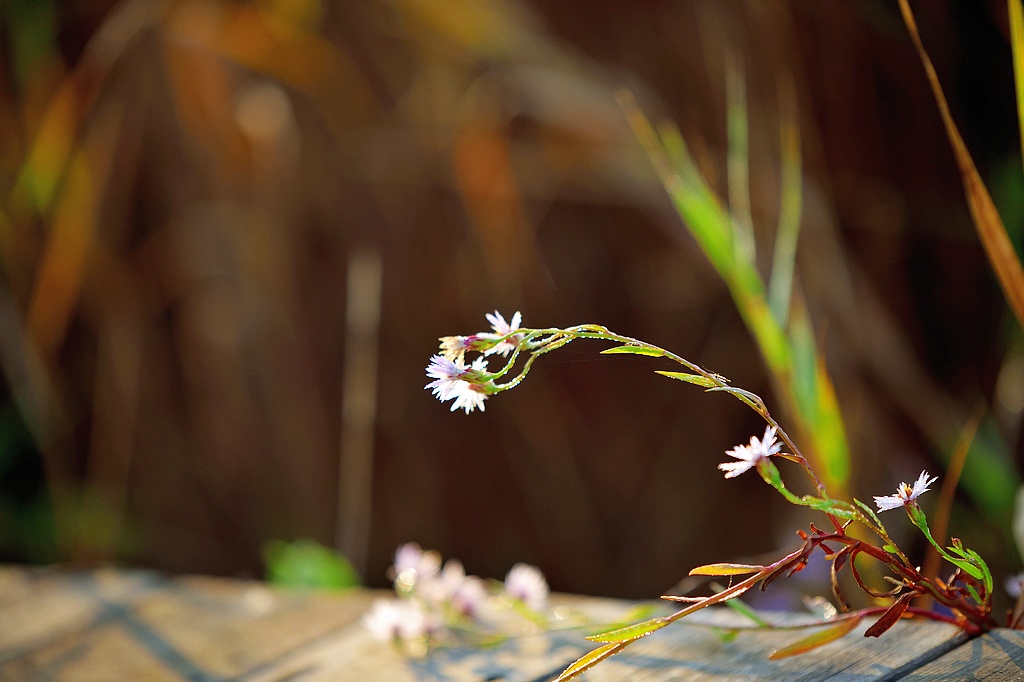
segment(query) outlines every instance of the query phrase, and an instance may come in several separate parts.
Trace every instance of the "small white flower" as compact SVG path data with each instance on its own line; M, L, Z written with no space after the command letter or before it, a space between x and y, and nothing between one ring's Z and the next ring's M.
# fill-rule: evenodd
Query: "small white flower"
M421 581L435 576L440 569L440 557L436 551L423 551L417 543L407 543L396 549L395 560L391 570L396 589L401 592L410 590Z
M484 315L494 331L494 335L486 334L479 334L476 336L496 338L504 336L519 329L521 324L522 318L521 314L518 310L512 317L511 322L506 322L505 318L496 310L493 314L489 314ZM488 350L484 351L485 355L495 354L495 353L506 356L516 348L518 344L518 335L513 335L507 339L498 343Z
M455 399L450 410L455 411L459 409L464 409L467 415L475 409L485 412L485 406L484 402L489 395L478 385L466 382L462 382L453 395Z
M440 573L424 582L421 594L434 608L449 605L460 614L471 617L476 616L487 597L487 593L482 580L475 576L467 576L462 564L457 559L449 559Z
M440 348L442 356L453 361L464 361L465 352L472 349L472 342L476 337L456 336L440 337Z
M511 569L504 580L504 588L507 595L523 602L526 606L535 611L543 610L549 593L549 587L542 573L537 567L522 563L517 563Z
M452 359L443 355L433 355L426 371L427 375L435 379L424 387L432 390L433 395L443 402L454 399L451 410L464 409L467 414L474 409L485 410L484 401L489 395L483 385L470 380L476 375L487 372L486 361L482 357L477 359L468 367L461 358Z
M904 482L900 483L895 494L887 496L875 496L874 500L880 512L897 508L914 502L920 495L929 490L929 487L937 480L937 476L929 478L927 471L922 471L919 477L912 486Z
M762 440L751 436L749 445L739 445L724 453L735 458L739 461L720 463L717 468L725 472L725 478L733 478L756 466L761 461L780 452L783 443L776 441L776 430L774 426L767 426Z
M411 600L387 599L376 599L362 619L363 624L375 638L383 641L412 640L421 638L429 634L430 628L428 616L417 603Z
M427 375L435 379L424 387L430 388L436 397L443 402L448 400L457 389L458 383L463 382L461 378L468 368L460 358L453 359L440 355L433 355L426 370Z
M479 616L488 600L488 594L482 579L475 576L467 576L452 596L451 600L452 606L465 616L474 617Z

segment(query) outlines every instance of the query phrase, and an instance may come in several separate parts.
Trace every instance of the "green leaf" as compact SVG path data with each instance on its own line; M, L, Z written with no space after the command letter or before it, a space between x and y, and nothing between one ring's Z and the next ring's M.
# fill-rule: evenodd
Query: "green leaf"
M626 643L620 642L614 642L600 647L590 652L579 659L567 668L558 676L554 682L565 682L573 678L613 655L621 651L626 645Z
M630 354L654 357L661 357L665 354L664 350L647 346L631 345L624 345L611 348L601 351L601 354Z
M598 634L587 636L587 640L599 643L609 643L620 642L627 643L648 635L666 626L673 621L664 618L657 618Z
M975 551L962 545L962 541L958 538L952 538L952 546L946 548L964 558L962 564L960 560L955 560L947 555L946 559L961 568L970 575L976 579L981 580L985 586L987 592L991 593L993 587L993 583L991 573L986 563L979 554ZM966 565L971 566L975 572L968 569Z
M712 630L722 643L728 643L734 640L739 634L739 630L735 629L716 628L712 628ZM733 602L731 601L725 603L730 606Z
M721 576L742 575L755 573L767 567L760 565L750 565L734 563L715 563L700 566L693 569L689 572L689 576Z
M718 386L717 382L710 378L696 374L680 372L664 371L656 370L657 374L689 383L708 388Z
M966 573L977 580L984 580L984 573L971 561L959 559L948 555L944 557L948 562L953 564L964 571Z
M267 579L272 585L295 588L343 589L356 587L361 582L358 573L348 560L343 556L310 540L300 540L290 543L276 540L269 543L264 550L264 557L267 569Z
M973 586L968 584L969 585L965 585L966 588L971 595L974 600L978 603L984 603L977 591Z
M951 546L947 547L947 550L951 551L960 556L967 559L972 559L971 554L966 550L964 548L961 541L957 538L953 538Z
M862 620L863 616L856 616L844 620L834 626L817 632L796 642L771 653L768 658L773 661L788 657L802 654L843 637L857 627Z

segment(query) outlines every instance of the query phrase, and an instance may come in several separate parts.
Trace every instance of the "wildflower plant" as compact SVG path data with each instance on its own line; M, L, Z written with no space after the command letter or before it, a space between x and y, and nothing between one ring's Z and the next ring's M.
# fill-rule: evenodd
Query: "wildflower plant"
M363 618L363 625L378 639L390 642L410 655L421 655L431 648L458 643L493 644L512 634L574 625L573 620L564 614L554 615L548 608L549 588L543 573L536 567L522 563L513 566L504 581L489 581L466 573L462 563L451 558L442 564L441 557L435 550L423 550L417 543L407 543L398 548L388 574L394 585L395 598L377 598Z
M837 614L811 625L830 626L771 654L774 659L801 653L844 636L868 618L878 617L863 633L870 638L880 636L903 618L922 618L954 624L971 637L1000 625L992 614L993 576L983 558L954 537L947 547L933 536L918 500L938 479L923 471L913 484L900 483L894 494L874 497L876 509L855 498L851 501L831 496L808 460L755 393L730 385L729 380L665 349L590 323L566 328L523 328L518 311L508 325L498 312L488 316L493 331L471 335L441 338L441 353L432 357L426 373L435 380L427 385L442 402L453 400L452 409L483 410L486 400L523 382L537 358L577 340L588 339L615 343L601 353L637 355L672 361L684 371L656 369L656 374L735 397L760 415L767 422L764 434L726 452L730 459L717 466L728 480L753 471L791 504L822 513L824 520L797 531L802 545L769 564L714 563L692 569L690 575L729 580L726 586L707 596L663 596L665 600L681 605L675 612L587 637L599 646L568 667L557 680L569 680L618 652L634 642L701 609L731 601L755 587L765 591L779 577L789 577L803 569L818 550L831 565L831 584ZM925 575L893 541L878 513L901 509L950 568L945 578ZM841 588L839 574L847 568L857 586L873 599L876 604L853 611ZM862 556L875 560L891 587L883 592L865 582L855 561ZM790 462L811 481L812 494L794 494L776 463ZM1007 616L1006 626L1019 627L1023 610L1020 605ZM916 597L930 598L940 609L911 605ZM501 355L505 362L490 366L495 354ZM529 584L510 575L507 583ZM767 627L758 616L751 627ZM466 354L476 352L478 356L467 365ZM1021 578L1010 582L1020 592Z

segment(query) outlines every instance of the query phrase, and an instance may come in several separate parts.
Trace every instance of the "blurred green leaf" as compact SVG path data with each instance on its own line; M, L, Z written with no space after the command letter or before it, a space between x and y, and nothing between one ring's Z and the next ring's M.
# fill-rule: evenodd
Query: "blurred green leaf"
M988 516L1003 528L1009 529L1011 522L1017 488L1021 481L1015 470L1009 447L992 415L988 415L982 422L968 452L960 482L962 487ZM949 458L949 449L944 449L938 453L944 458Z
M10 0L0 3L0 15L5 20L0 23L9 26L8 36L11 41L11 54L16 79L19 84L25 84L42 63L57 56L56 50L57 22L56 2L52 0Z
M289 543L275 539L264 548L264 557L267 569L267 579L272 585L295 588L346 589L357 587L361 583L357 571L345 557L334 551L310 540L299 540Z
M826 467L826 481L846 482L850 475L850 456L845 428L836 396L824 362L819 354L811 323L802 305L794 305L790 325L790 336L793 361L791 383L803 426L807 431L805 436L811 440L816 458Z
M753 622L759 627L766 628L772 627L771 623L760 617L755 610L740 599L732 599L725 602L726 606ZM739 632L732 629L732 633Z
M782 325L788 319L797 246L801 223L803 200L802 185L803 181L800 139L792 81L784 79L780 94L782 106L780 139L781 163L780 192L780 207L770 279L768 284L770 306L776 320Z
M809 453L826 485L839 495L849 483L849 452L841 414L825 365L818 358L813 331L805 314L794 338L787 335L787 319L780 317L791 299L794 262L800 217L801 184L799 144L794 122L783 128L783 162L787 173L776 258L778 268L773 286L775 302L771 306L765 283L758 270L753 247L736 246L744 241L742 219L725 207L698 169L678 129L665 125L656 132L629 93L619 93L619 100L637 137L647 153L680 217L728 288L740 314L757 345L802 436L813 442ZM746 114L738 109L744 102L737 91L732 99L730 140L746 144L742 121ZM740 162L747 152L741 148L733 158L735 169L730 178L744 185L747 181ZM768 410L750 395L730 391L764 416Z

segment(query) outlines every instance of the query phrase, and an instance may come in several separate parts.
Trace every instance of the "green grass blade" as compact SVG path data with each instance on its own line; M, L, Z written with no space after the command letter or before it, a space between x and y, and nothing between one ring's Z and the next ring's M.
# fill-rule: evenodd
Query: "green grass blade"
M696 385L709 388L720 385L710 378L695 374L679 372L656 370L657 374Z
M735 244L738 250L737 259L752 261L756 256L753 222L751 211L749 165L749 126L745 79L739 58L733 53L727 60L727 121L728 153L727 160L728 200L736 237Z
M785 325L788 318L798 239L801 225L803 196L802 189L803 178L800 139L793 86L791 80L785 80L780 90L781 111L780 136L781 157L780 198L780 211L771 271L768 296L771 310L779 324Z
M661 357L665 354L663 350L644 346L625 345L605 349L600 354L630 354L654 357Z

